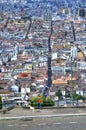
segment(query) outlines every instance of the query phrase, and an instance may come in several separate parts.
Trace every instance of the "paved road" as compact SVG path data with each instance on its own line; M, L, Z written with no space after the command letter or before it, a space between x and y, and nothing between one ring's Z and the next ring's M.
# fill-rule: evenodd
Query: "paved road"
M86 130L86 116L75 116L71 117L63 117L65 118L61 117L45 118L41 118L41 121L40 118L34 119L30 121L14 120L7 121L3 120L5 121L0 121L0 130L16 130L14 129L18 130L22 130L20 129L25 130Z
M31 112L31 110L27 109L20 108L16 108L14 109L13 109L5 114L0 113L0 118L3 117L11 117L26 116L31 116L46 115L50 115L65 114L72 114L75 113L73 114L79 113L77 114L83 113L81 114L86 113L86 108L70 108L56 109L42 109L41 111L37 109L36 108L35 112Z

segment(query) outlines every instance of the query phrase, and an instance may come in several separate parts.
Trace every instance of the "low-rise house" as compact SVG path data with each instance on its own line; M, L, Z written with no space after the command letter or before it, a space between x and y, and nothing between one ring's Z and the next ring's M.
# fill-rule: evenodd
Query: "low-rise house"
M86 98L86 88L78 88L74 91L76 91L76 94L83 96L85 96Z

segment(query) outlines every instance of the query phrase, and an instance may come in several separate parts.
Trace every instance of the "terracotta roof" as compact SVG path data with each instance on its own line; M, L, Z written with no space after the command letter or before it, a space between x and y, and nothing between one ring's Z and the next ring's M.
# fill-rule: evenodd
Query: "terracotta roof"
M57 79L55 80L53 80L52 83L54 85L58 84L56 85L61 84L67 84L67 80Z
M58 78L52 81L53 85L55 85L58 84L56 85L61 84L67 84L67 81L71 80L71 77L69 75L68 77L64 77ZM72 80L77 80L77 77L73 77Z
M66 77L66 80L71 80L71 79L70 75L69 77ZM73 77L72 80L77 80L77 77Z
M30 74L31 73L23 72L25 73L21 73L16 77L19 78L27 78Z

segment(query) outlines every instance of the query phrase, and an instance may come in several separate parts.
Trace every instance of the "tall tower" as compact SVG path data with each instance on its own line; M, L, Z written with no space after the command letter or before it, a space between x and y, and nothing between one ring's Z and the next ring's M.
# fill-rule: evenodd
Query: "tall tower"
M52 11L50 7L46 8L43 10L43 20L46 21L51 21L52 19Z
M83 17L84 18L85 17L85 13L86 13L84 8L80 8L78 11L78 15L79 17Z
M77 48L76 46L72 47L71 48L71 56L73 60L76 60L78 55Z

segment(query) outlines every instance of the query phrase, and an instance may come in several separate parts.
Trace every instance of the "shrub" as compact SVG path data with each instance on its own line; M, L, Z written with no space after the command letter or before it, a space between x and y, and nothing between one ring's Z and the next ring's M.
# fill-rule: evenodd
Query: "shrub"
M46 98L42 95L40 96L42 100L42 105L43 107L46 101Z
M76 100L84 100L84 97L78 94L74 93L73 95L73 99Z
M2 97L0 95L0 109L2 109Z
M59 99L63 98L62 97L62 93L60 89L57 91L56 90L55 96L58 96Z
M54 101L49 97L47 97L45 101L45 104L43 105L48 106L54 106Z
M69 94L65 94L65 98L70 98L72 96Z
M32 97L30 100L31 106L32 106L36 107L38 104L38 97Z
M40 96L42 100L42 106L54 106L54 101L49 97L46 98L42 95ZM38 104L38 98L40 97L32 97L30 101L31 105L32 106L36 107Z

